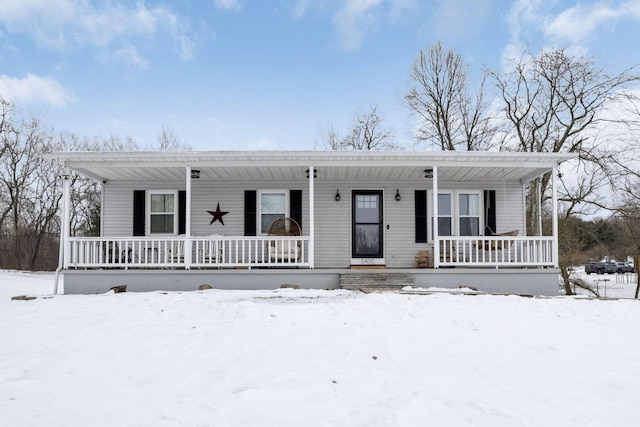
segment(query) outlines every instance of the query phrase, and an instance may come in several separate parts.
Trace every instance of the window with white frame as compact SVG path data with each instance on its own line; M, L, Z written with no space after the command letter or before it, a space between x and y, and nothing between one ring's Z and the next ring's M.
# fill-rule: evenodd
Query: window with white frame
M459 190L455 191L441 191L438 195L438 236L476 236L480 234L480 224L482 223L480 203L481 199L479 191ZM433 226L433 193L429 191L429 199L431 202L428 207L429 224L429 240L432 242L434 233Z
M288 216L289 209L288 190L259 190L258 205L258 225L260 234L267 234L270 226L277 218L284 218Z
M463 236L478 236L480 233L480 192L458 192L458 235Z
M147 192L148 204L148 213L147 220L148 234L169 234L173 235L177 234L178 224L178 202L177 191L171 191L151 190Z

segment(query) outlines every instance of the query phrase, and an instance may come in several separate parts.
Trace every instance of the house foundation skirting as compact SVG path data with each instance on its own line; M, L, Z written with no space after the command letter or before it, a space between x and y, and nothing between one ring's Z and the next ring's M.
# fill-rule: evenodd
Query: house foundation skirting
M127 290L134 292L159 291L192 291L203 285L208 285L215 289L233 289L242 290L275 289L285 285L295 285L305 289L339 289L341 274L354 273L349 269L321 269L309 270L305 269L223 270L115 270L68 270L64 272L64 294L88 294L105 293L115 286L127 285ZM389 274L404 274L413 276L414 286L422 288L436 287L441 288L458 288L462 286L470 286L487 293L510 293L553 296L559 294L559 270L550 268L515 269L443 268L441 269L388 269ZM384 274L380 269L373 269L371 273ZM367 270L357 270L363 273Z

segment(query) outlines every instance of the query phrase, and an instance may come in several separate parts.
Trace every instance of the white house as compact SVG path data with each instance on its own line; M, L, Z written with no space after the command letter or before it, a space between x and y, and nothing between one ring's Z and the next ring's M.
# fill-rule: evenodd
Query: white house
M471 286L487 291L544 294L558 294L558 234L555 214L552 236L527 236L525 224L525 188L530 181L552 171L553 209L557 212L556 177L559 162L575 158L574 154L487 152L360 152L280 151L258 152L221 151L215 152L63 152L49 156L62 162L66 169L102 182L101 237L70 237L68 223L70 186L67 178L64 187L64 224L61 237L62 263L66 293L101 293L113 286L127 284L130 290L192 290L205 283L215 288L274 288L288 282L303 287L337 288L361 286L366 278L380 284L448 287ZM288 218L280 233L268 233L271 225Z

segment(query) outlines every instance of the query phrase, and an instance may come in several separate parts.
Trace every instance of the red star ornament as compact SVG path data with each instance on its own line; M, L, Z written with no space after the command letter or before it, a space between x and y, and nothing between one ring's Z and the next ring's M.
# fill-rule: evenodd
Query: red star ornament
M223 219L222 217L230 212L226 211L221 211L220 209L219 202L215 211L212 211L208 210L207 212L212 215L212 219L210 223L210 225L219 220L221 224L224 225Z

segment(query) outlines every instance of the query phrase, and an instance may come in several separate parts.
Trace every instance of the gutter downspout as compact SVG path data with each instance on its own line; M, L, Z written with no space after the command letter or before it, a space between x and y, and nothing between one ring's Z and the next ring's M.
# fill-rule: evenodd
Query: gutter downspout
M63 181L63 203L61 215L60 237L59 254L59 265L55 272L53 295L58 295L58 290L59 276L62 269L66 266L67 256L66 250L67 246L67 238L69 235L69 230L70 226L69 221L70 195L70 171L65 167L60 177Z

